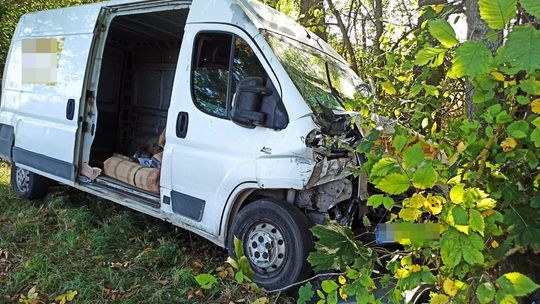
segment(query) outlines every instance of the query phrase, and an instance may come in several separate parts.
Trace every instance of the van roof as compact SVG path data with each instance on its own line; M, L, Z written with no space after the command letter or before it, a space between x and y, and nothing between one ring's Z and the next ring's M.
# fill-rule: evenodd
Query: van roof
M341 61L345 62L341 56L323 40L315 34L301 25L292 18L256 0L235 0L248 16L260 29L265 30L289 37L323 52Z
M253 23L258 30L272 32L292 38L321 51L345 63L347 62L325 42L321 39L288 16L255 0L112 0L64 8L28 13L21 18L21 29L17 36L28 36L64 35L90 33L95 26L95 19L85 17L96 16L103 7L113 7L122 5L145 4L159 4L166 3L191 4L200 11L190 18L187 22L218 22L238 24L243 23L239 19L247 19Z

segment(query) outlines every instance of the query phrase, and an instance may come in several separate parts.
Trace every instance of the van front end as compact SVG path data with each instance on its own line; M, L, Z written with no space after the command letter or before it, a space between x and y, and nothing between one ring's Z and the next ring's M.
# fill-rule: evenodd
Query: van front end
M347 226L352 226L359 223L367 193L367 177L354 174L352 169L361 165L362 161L352 147L360 142L362 135L354 123L359 114L350 111L350 102L360 96L369 96L369 90L349 66L346 61L325 42L290 18L254 0L235 0L244 17L243 27L248 29L270 66L268 80L252 78L246 79L239 84L232 103L231 120L242 127L255 129L266 128L265 139L260 144L255 169L256 186L232 195L232 203L225 207L228 217L222 227L230 254L235 256L235 239L240 239L244 252L254 271L254 281L268 290L273 290L292 285L313 275L307 257L314 247L314 241L310 228L315 224L322 224L329 218Z
M261 30L263 36L283 68L284 74L282 83L289 82L298 94L290 96L289 103L303 104L311 111L310 118L314 127L305 137L304 144L311 151L314 167L310 177L302 190L297 193L295 204L306 212L314 223L323 223L326 215L344 225L351 226L362 200L367 200L367 177L363 175L353 175L352 169L360 165L362 161L353 148L363 137L354 120L361 119L359 113L350 111L355 99L368 97L371 93L368 87L348 65L346 61L324 41L304 28L288 31L282 28L272 27L284 16L270 15L263 23L268 27Z

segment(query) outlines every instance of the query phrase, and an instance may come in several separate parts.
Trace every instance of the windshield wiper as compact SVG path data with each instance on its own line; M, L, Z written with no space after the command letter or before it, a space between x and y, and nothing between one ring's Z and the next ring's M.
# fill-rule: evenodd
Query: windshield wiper
M333 86L330 73L329 64L326 60L325 62L325 66L327 77L328 84L330 88L332 94L337 101L342 107L345 111L345 105L343 99L343 98L339 93Z

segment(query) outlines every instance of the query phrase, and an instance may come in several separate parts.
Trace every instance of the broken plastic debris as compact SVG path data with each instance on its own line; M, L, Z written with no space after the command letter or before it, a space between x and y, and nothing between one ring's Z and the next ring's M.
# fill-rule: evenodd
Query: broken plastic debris
M102 170L99 168L93 168L88 165L89 164L83 163L81 170L81 175L89 179L90 181L91 182L95 180L100 174L101 176Z

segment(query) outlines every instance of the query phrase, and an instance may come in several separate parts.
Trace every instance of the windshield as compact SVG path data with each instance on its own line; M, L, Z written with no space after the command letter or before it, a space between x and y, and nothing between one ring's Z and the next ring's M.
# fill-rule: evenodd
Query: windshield
M323 107L336 111L343 111L352 110L352 107L347 106L357 93L366 94L365 89L361 89L362 81L347 65L319 50L282 35L267 33L266 38L272 48L302 96L316 115L323 112Z

